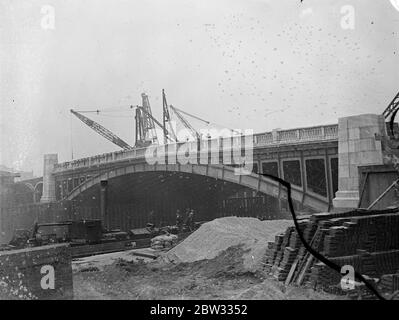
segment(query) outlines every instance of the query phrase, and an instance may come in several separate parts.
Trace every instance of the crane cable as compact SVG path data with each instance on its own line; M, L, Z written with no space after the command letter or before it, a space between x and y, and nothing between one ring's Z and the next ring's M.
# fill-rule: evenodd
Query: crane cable
M102 117L113 118L134 118L134 115L130 112L134 109L138 107L130 105L129 107L123 106L109 107L104 109L88 110L75 110L78 112L83 114L84 113L93 113L98 116ZM129 114L114 115L110 115L109 113L127 113L125 112L129 112ZM127 110L112 110L114 109L118 109L125 108L130 108ZM104 113L108 113L108 114L104 114Z
M88 110L76 110L77 112L84 113L91 113L110 112L124 112L131 111L131 109L133 109L137 107L137 106L130 105L128 106L121 106L107 107L102 109ZM88 107L86 106L87 109L89 109L92 107ZM116 110L116 109L120 109L121 110ZM129 110L124 110L127 109ZM96 108L95 106L94 108Z
M182 113L188 116L198 120L205 123L209 126L211 124L215 125L222 128L226 128L231 131L237 133L241 134L241 133L234 129L229 128L223 125L217 124L217 123L205 120L199 117L182 110L178 108L173 106L173 108Z
M139 106L131 106L127 107L123 106L118 106L114 107L109 107L104 109L88 110L76 110L77 112L82 113L94 113L99 116L107 117L112 118L121 118L130 117L131 116L120 115L121 116L116 116L101 114L99 113L106 113L125 112L129 112L133 109L137 108ZM179 108L173 106L177 111L182 113L188 116L206 124L209 126L211 124L221 128L226 128L232 132L239 134L241 134L242 133L236 130L217 123L203 119L197 116L187 112ZM129 110L112 110L119 108L129 108Z
M72 115L70 112L70 145L71 153L71 157L72 161L74 159L73 148L73 134L72 123L73 125L72 119Z

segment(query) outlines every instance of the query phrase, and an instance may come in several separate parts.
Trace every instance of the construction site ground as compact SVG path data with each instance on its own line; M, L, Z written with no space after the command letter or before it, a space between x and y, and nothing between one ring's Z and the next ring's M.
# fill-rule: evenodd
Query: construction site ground
M315 291L309 288L290 286L286 287L271 276L262 272L262 265L261 258L264 254L263 247L267 246L267 241L273 238L276 233L281 232L291 222L287 221L261 221L251 218L242 218L230 217L215 220L202 227L185 240L168 252L157 253L159 257L156 260L135 255L135 250L78 259L73 262L73 271L74 299L219 299L318 299L343 299L343 297ZM152 249L139 250L139 252L156 253ZM212 237L217 231L218 239ZM208 245L216 241L219 245ZM258 232L263 229L263 233Z

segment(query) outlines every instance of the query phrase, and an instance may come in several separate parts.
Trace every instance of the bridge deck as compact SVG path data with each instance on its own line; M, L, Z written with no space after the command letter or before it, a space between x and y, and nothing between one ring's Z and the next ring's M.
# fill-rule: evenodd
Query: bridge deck
M274 146L295 145L316 142L338 141L338 124L329 125L283 130L278 130L271 132L267 132L253 135L252 144L253 148L265 148ZM70 170L81 168L86 168L95 165L100 165L114 162L122 160L139 160L145 158L145 153L147 148L136 148L132 150L112 152L85 158L79 159L73 161L60 163L55 166L55 174ZM200 150L206 149L206 144L211 148L205 152L217 152L221 150L226 150L226 145L231 149L237 148L237 139L233 139L233 143L226 143L226 138L222 139L201 140ZM194 149L198 141L191 141L190 143ZM176 144L167 144L171 149ZM185 143L178 143L177 146L178 147Z

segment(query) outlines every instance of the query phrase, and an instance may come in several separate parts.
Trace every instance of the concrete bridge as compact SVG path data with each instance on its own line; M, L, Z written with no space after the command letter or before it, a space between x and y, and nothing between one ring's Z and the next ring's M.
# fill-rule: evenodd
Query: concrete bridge
M210 186L221 182L230 186L230 196L241 189L245 189L277 198L284 197L284 192L276 182L256 173L267 173L282 177L293 184L293 198L300 204L318 211L329 211L338 179L337 171L338 155L338 125L328 125L315 127L276 131L253 135L250 145L242 143L235 144L233 138L227 143L230 138L223 138L203 141L199 144L195 141L173 145L159 146L165 149L162 160L150 165L154 160L145 156L148 148L114 152L64 163L57 163L57 155L46 155L45 162L44 187L42 201L54 201L63 199L72 200L89 193L103 181L108 181L107 187L117 187L114 182L118 181L123 184L141 177L142 181L135 189L146 187L154 173L168 173L167 180L174 176L200 178ZM226 160L226 152L234 159L234 153L244 152L245 147L251 149L245 151L251 154L251 168L253 172L248 174L236 174L235 170L238 164ZM195 159L189 157L183 165L179 159L179 149L184 145L186 150L195 150ZM162 192L158 183L153 184L153 190L149 193ZM191 180L185 178L186 184L192 184ZM229 196L224 192L222 196Z
M384 164L384 141L388 139L384 117L377 115L362 115L339 119L337 124L273 131L235 138L221 138L160 146L155 152L145 148L113 152L67 162L59 163L56 154L45 155L43 180L21 182L19 186L35 193L34 200L38 200L42 190L41 203L55 203L65 200L70 202L77 214L82 214L85 208L91 208L112 226L119 226L126 223L122 219L141 216L141 226L151 210L166 216L164 220L172 220L176 209L195 208L203 219L212 219L215 212L219 215L234 214L263 215L270 218L275 218L286 209L286 191L276 182L257 173L267 173L281 178L291 183L296 207L300 211L329 211L335 208L356 208L359 201L359 167L367 165ZM251 171L241 175L236 172L242 164L234 161L238 158L244 160Z

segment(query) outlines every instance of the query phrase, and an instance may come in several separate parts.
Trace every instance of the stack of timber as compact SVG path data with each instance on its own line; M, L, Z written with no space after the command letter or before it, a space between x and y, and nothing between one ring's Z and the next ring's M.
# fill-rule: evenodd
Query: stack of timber
M340 266L348 265L353 267L358 272L372 279L377 279L380 290L390 292L398 290L399 252L399 208L382 210L355 210L347 212L314 214L307 218L299 221L300 230L306 241L312 248ZM285 281L285 284L304 285L337 294L348 294L341 289L340 282L343 276L316 259L304 247L295 228L289 227L285 232L277 235L274 242L269 242L266 254L266 271L280 281ZM360 291L361 298L373 297L367 289L362 287ZM356 295L351 294L353 298L359 298L359 289Z

